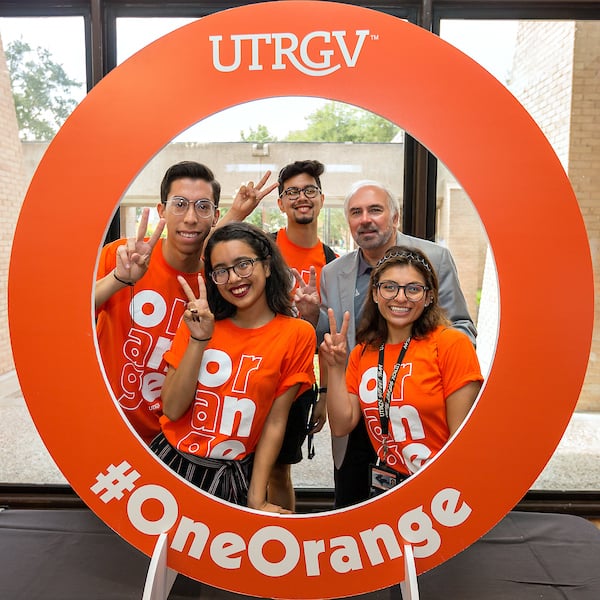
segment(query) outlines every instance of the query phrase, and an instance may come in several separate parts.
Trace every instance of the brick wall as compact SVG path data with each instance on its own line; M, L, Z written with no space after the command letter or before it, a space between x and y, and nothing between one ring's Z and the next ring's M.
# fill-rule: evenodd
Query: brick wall
M473 322L477 324L479 311L479 296L482 286L487 246L487 238L478 214L469 197L457 183L449 179L443 187L442 193L438 193L438 221L437 240L450 249L457 266L461 285ZM491 334L495 337L495 331Z
M572 93L573 70L574 66L573 53L575 22L556 22L522 21L518 27L515 53L509 88L533 117L551 143L565 169L568 165L568 159Z
M21 145L18 138L18 129L9 76L2 44L0 38L0 130L2 134L0 138L0 375L14 368L8 326L7 286L11 247L17 218L25 191L25 177Z
M578 407L581 410L600 410L600 22L577 22L575 29L573 82L572 95L571 133L569 151L568 173L579 203L589 237L595 277L595 328L587 374Z
M600 270L600 76L599 72L600 50L600 22L529 22L525 21L520 23L510 89L530 113L551 143L563 165L574 188L586 226L591 247L595 278L595 330L587 374L577 406L578 410L600 410ZM577 297L567 300L576 311Z

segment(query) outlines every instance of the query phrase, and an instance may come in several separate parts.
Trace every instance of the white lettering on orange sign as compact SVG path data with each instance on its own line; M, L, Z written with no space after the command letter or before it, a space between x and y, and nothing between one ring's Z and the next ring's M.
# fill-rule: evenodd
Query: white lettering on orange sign
M238 34L231 35L228 40L233 46L232 59L230 64L223 64L222 55L223 35L212 35L208 37L212 45L213 66L219 71L226 73L234 72L240 68L243 62L248 62L248 71L262 71L268 59L271 70L285 70L289 64L305 75L314 76L326 76L340 69L343 63L347 68L355 68L370 30L355 30L356 39L352 51L347 40L347 31L312 31L300 39L293 33L272 33Z
M307 576L316 577L327 573L328 569L338 573L363 570L365 566L362 556L366 556L370 566L402 558L402 545L408 543L412 545L415 558L426 558L438 551L442 542L439 527L457 527L468 519L472 511L457 489L445 488L436 493L428 507L420 505L392 519L392 523L375 523L370 527L359 532L358 536L344 535L328 539L299 539L284 526L268 526L260 528L247 539L233 531L212 532L208 525L180 515L177 500L169 490L156 484L134 485L140 474L124 461L116 467L110 464L105 473L100 473L91 489L104 503L125 498L125 491L131 492L127 498L127 514L132 526L145 535L157 535L166 531L174 531L170 547L174 551L187 554L192 559L209 559L223 569L239 569L245 556L257 572L269 577L280 577L288 574L301 565ZM162 514L152 521L143 515L144 504L149 501L162 505ZM282 548L281 558L276 561L269 561L264 550L267 544L278 543Z

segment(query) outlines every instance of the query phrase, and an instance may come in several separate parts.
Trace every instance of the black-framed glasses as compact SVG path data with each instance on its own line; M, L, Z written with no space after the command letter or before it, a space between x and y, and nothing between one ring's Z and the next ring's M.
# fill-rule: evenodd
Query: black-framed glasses
M405 285L400 285L392 281L384 281L376 284L375 286L383 299L388 300L392 300L396 298L400 290L402 289L407 300L415 302L419 301L424 297L425 293L429 288L423 284L412 283Z
M289 200L297 200L300 196L302 192L307 199L312 199L318 196L321 192L320 188L314 185L308 185L302 188L295 187L291 187L286 189L280 194L280 198L285 197Z
M183 197L177 196L173 196L166 202L173 214L180 216L187 213L190 204L193 204L196 213L198 217L206 219L214 216L215 212L215 205L210 199L200 199L192 202Z
M233 270L235 274L242 278L246 278L250 277L253 271L255 263L266 259L260 258L249 258L241 260L233 265L228 267L221 267L214 269L211 273L211 277L215 284L220 285L226 284L229 280L231 270Z

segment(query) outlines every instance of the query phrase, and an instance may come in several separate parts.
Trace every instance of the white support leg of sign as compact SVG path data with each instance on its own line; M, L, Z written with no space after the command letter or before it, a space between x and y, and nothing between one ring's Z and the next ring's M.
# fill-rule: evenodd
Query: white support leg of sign
M169 568L166 561L167 555L167 533L162 533L158 538L149 566L143 593L142 600L167 600L169 594L176 578L178 574L175 570Z
M405 578L400 584L402 600L419 600L419 595L416 569L412 547L411 545L403 545L404 556Z

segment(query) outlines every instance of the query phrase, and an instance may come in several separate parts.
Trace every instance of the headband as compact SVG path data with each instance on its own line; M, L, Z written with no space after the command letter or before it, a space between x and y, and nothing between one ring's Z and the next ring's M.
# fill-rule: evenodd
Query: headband
M422 257L412 253L413 252L395 252L388 254L381 258L376 265L376 269L381 266L389 260L395 258L400 258L404 259L408 262L417 262L420 264L430 273L432 272L431 268L429 265Z

